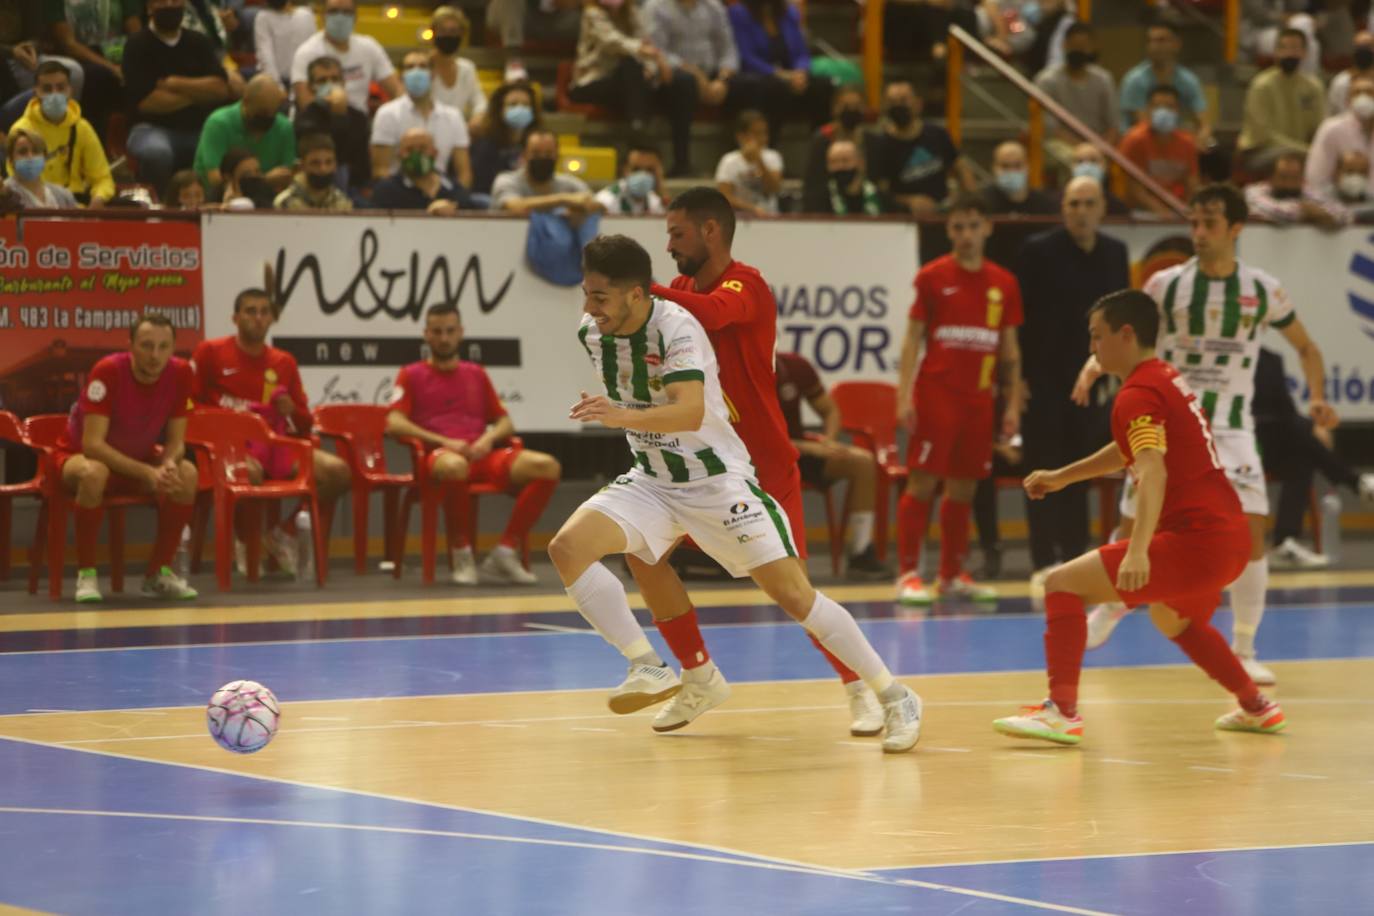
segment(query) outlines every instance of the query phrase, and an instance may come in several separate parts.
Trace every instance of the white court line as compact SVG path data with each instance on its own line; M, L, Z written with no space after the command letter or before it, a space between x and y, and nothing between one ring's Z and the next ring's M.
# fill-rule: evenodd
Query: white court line
M1311 780L1328 780L1330 777L1323 775L1318 775L1295 773L1281 773L1280 776L1285 778Z
M1098 757L1096 762L1140 766L1147 766L1154 764L1149 761L1143 761L1105 757Z
M595 630L588 628L582 628L530 622L526 622L521 625L529 629L555 633L570 634L593 635L598 635Z
M1217 767L1198 765L1190 765L1188 769L1200 771L1224 773L1233 773L1235 772L1234 768Z

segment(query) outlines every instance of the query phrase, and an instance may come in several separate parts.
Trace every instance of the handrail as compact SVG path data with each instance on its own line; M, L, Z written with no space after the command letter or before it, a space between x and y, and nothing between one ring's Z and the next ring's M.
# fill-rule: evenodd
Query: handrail
M883 68L884 42L883 23L885 0L866 0L863 16L863 36L861 52L862 68L868 106L871 110L878 110L881 106L883 87Z
M1189 214L1183 203L1079 120L1041 89L1009 65L975 37L957 25L949 25L950 46L947 61L946 127L956 146L961 145L962 111L955 108L962 100L961 87L963 52L966 48L1026 96L1029 104L1029 132L1028 164L1032 186L1039 187L1043 182L1043 116L1048 113L1085 141L1090 143L1129 177L1162 201L1182 218Z
M1227 63L1234 65L1238 58L1240 11L1240 0L1226 0L1223 15L1224 34L1223 39L1224 43L1223 48L1224 58Z

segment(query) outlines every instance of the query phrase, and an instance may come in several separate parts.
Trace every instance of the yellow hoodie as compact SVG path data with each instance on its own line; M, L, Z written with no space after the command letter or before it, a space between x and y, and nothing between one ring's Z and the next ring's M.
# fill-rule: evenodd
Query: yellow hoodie
M40 135L46 143L48 160L43 174L44 181L66 188L75 194L88 193L94 198L108 200L115 195L115 187L109 164L102 146L90 123L82 117L80 105L74 100L69 101L66 117L56 125L43 115L39 98L34 96L24 114L11 128L11 135L15 130L24 129Z

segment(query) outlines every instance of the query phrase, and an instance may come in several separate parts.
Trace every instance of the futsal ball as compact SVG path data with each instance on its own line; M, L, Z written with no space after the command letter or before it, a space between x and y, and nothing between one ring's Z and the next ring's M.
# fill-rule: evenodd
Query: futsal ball
M280 708L277 699L270 689L254 681L241 680L227 683L214 693L207 708L207 723L210 734L221 747L232 752L244 754L256 752L266 746L276 734L280 717Z

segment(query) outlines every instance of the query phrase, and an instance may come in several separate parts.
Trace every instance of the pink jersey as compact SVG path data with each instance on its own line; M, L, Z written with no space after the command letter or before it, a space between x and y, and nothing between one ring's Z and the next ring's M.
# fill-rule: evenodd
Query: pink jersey
M453 370L439 370L427 362L418 362L403 367L398 375L392 395L391 409L399 411L425 430L453 439L472 441L480 437L490 423L507 414L484 368L477 364L461 360Z
M70 417L67 430L59 444L62 451L81 453L85 415L102 415L110 418L106 443L128 457L142 461L151 461L155 446L161 442L168 420L185 417L193 385L192 369L186 360L173 356L157 380L150 384L142 384L134 378L131 353L125 351L102 357L92 369L86 385Z

